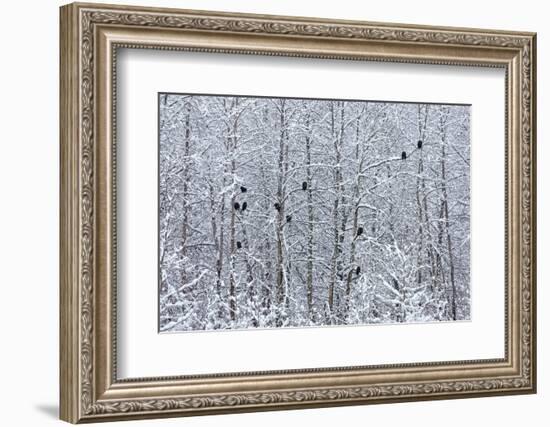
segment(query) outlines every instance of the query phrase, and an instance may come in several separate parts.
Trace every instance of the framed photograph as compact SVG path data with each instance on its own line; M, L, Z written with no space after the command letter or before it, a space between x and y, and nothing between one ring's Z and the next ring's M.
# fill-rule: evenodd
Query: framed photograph
M61 190L60 353L61 419L74 423L85 422L528 393L536 392L536 306L535 33L436 27L74 3L61 8Z

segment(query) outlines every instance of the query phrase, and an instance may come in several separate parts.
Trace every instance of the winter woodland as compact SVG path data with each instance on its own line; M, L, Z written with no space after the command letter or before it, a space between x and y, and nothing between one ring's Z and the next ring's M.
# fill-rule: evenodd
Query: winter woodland
M423 322L466 320L470 319L470 106L458 105L171 94L159 94L159 319L161 332L177 331Z

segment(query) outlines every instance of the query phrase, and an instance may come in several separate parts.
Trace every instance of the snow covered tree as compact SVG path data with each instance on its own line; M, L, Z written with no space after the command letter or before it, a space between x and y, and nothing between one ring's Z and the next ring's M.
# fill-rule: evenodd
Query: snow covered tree
M160 94L159 273L160 330L173 331L465 320L470 316L470 119L469 106L355 101Z

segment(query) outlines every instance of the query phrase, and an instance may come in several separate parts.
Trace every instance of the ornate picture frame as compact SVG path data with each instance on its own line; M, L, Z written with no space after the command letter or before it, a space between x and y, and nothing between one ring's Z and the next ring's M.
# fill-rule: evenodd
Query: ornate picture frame
M71 423L285 409L529 393L536 392L536 37L534 33L345 21L77 3L61 7L60 118L61 153L60 256L60 418ZM454 66L496 67L505 70L505 173L504 179L505 193L505 255L504 358L283 370L166 377L119 379L117 375L117 295L116 124L117 50L125 48L332 59Z

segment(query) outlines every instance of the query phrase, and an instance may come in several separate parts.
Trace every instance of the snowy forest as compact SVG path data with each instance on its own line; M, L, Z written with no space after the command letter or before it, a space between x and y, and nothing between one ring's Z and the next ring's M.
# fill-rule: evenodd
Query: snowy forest
M470 106L463 105L174 94L159 93L159 332L257 328L270 328L468 320L470 316Z

